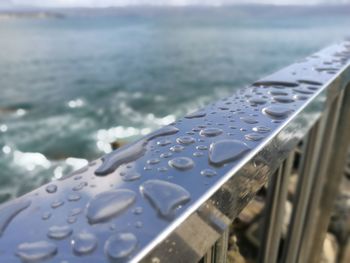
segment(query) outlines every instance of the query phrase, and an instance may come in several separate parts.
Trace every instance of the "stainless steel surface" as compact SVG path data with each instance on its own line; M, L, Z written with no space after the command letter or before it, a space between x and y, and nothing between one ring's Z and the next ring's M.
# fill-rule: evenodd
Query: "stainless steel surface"
M348 63L350 46L347 41L330 47L263 79L244 89L174 123L108 155L63 180L53 182L0 207L0 262L16 262L22 259L44 258L54 262L195 262L202 258L227 229L229 224L247 204L321 116L350 81L350 68Z
M305 216L307 211L308 202L313 181L316 180L316 169L318 162L320 151L321 141L324 140L324 132L325 122L322 121L315 124L310 131L304 143L304 148L302 154L297 190L295 199L293 203L293 213L289 228L286 244L285 244L282 258L282 262L292 263L296 262L300 241L302 234L303 224L305 220Z
M266 206L264 214L264 226L260 249L259 261L262 262L271 263L278 262L278 255L280 244L282 232L282 227L285 214L285 207L287 199L288 190L288 186L294 159L294 151L292 151L287 158L279 168L275 175L271 177L271 183L269 183L269 189L268 198L266 202Z
M315 223L316 230L318 231L313 233L313 243L310 251L310 255L306 260L309 262L320 262L320 251L323 245L329 222L335 198L338 192L339 186L343 173L344 165L345 167L347 153L350 141L350 98L350 85L342 92L344 92L341 102L341 106L339 115L339 119L336 126L336 133L333 145L333 147L329 149L331 157L327 169L326 181L324 186L319 209L320 212Z
M317 176L313 182L311 195L308 204L307 215L305 216L306 220L304 222L303 227L302 236L300 240L300 249L298 257L298 262L307 262L308 257L313 241L314 236L317 231L315 221L319 216L320 211L319 210L320 201L323 190L325 178L327 173L327 167L329 164L329 160L331 151L330 150L333 146L334 139L336 131L337 124L339 116L339 112L341 107L342 97L338 96L329 109L325 113L322 120L326 125L324 135L324 139L321 143L320 157L317 163L317 170L316 172Z

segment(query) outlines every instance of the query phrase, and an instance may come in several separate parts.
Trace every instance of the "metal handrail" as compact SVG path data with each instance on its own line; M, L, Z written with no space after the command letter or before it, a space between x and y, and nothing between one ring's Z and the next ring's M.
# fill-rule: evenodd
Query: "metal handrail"
M348 41L330 47L238 91L231 97L225 98L183 118L105 156L63 179L41 187L0 207L0 262L34 262L44 260L58 262L197 262L221 239L217 245L223 252L227 247L227 229L232 221L255 195L258 190L270 180L281 189L271 193L269 214L265 217L277 222L281 221L281 201L286 198L284 174L288 175L290 164L289 156L299 142L307 137L308 153L301 172L314 175L317 171L317 161L324 159L326 164L341 154L347 143L338 140L346 137L344 120L348 118L350 103L344 104L350 98L347 86L350 81L350 45ZM270 251L274 257L269 263L277 260L276 246L271 243L280 236L280 230L266 223L264 240L268 241L261 256L261 261L266 262ZM305 256L296 239L300 238L300 229L289 234L284 261L295 262L299 254ZM307 218L307 205L299 201L291 228ZM301 196L319 199L319 194L310 193L316 177L305 180L305 185L300 186ZM317 150L323 149L326 135L337 149L331 156L319 156ZM218 262L226 262L224 252L214 256ZM294 259L286 260L292 252ZM330 123L333 131L326 131ZM334 140L337 134L343 137Z

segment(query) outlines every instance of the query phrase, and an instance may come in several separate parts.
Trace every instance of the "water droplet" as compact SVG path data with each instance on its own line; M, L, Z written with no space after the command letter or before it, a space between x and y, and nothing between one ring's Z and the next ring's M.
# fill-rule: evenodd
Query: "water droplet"
M190 195L188 191L176 184L160 180L149 180L141 185L140 189L141 193L145 196L162 216L167 217L172 216L174 213L176 208L187 203L190 199Z
M258 141L264 138L266 136L260 135L262 134L253 133L249 133L251 134L246 134L245 137L247 140L254 141Z
M284 91L285 90L275 89L271 89L269 92L269 94L277 96L279 95L286 96L288 95L288 92Z
M275 106L270 106L263 109L263 112L270 116L270 117L277 118L285 118L291 113L291 109L283 106L273 105Z
M185 148L183 146L179 145L175 145L171 147L170 150L170 151L175 152L180 152Z
M301 88L295 88L294 91L298 93L305 94L309 95L314 93L314 92L308 89L300 87Z
M206 113L201 111L196 111L198 112L194 112L186 115L185 118L190 119L196 118L200 118L206 116Z
M193 137L187 136L183 136L178 138L177 137L176 141L181 144L186 145L187 145L191 144L195 142L195 139Z
M80 183L72 188L73 191L79 191L83 188L88 185L87 182L80 182Z
M109 238L106 242L104 247L105 251L105 252L110 258L115 259L121 259L126 257L130 255L135 249L137 245L137 239L135 235L131 233L117 233Z
M67 219L67 223L72 224L76 222L77 220L78 219L74 216L69 216Z
M316 81L312 80L308 80L302 79L303 80L298 80L298 82L302 84L315 85L323 85L323 83Z
M63 239L71 235L73 231L70 226L65 225L63 226L51 226L48 231L48 234L47 234L49 238L56 239L58 240Z
M268 80L264 80L262 81L258 81L253 84L255 86L276 86L291 87L295 87L299 85L299 84L295 82L281 81Z
M293 97L297 100L306 100L310 97L304 95L300 95L298 94Z
M57 186L53 184L48 185L46 187L46 191L49 193L55 193L57 190Z
M76 208L72 209L69 213L72 217L73 216L80 214L83 210L80 208Z
M292 97L286 96L275 96L274 95L273 100L281 103L290 103L294 102L294 99Z
M51 204L51 207L54 208L54 209L59 207L63 205L64 203L64 201L60 200L55 200L57 201L53 201Z
M165 152L167 153L162 153L160 156L160 158L168 158L172 156L173 154L170 152Z
M146 148L145 148L148 142L153 139L162 136L171 135L176 133L180 130L173 126L167 126L151 133L145 137L138 141L132 144L129 144L118 149L102 157L103 162L100 167L95 170L95 174L101 176L109 174L115 171L117 167L118 167L122 164L128 163L137 159L144 155Z
M208 147L204 145L200 145L196 146L197 151L198 150L202 150L203 151L208 149Z
M74 236L74 237L71 242L72 247L75 254L80 255L88 254L93 252L96 249L97 245L97 241L96 237L92 234L87 232L81 232Z
M194 152L193 155L195 157L199 157L203 156L203 153L201 152Z
M266 103L267 102L266 100L259 97L253 97L251 98L247 101L251 104L254 104L261 105Z
M126 171L128 172L121 173L123 181L134 181L139 179L140 177L141 179L141 174L135 171Z
M135 221L135 227L138 228L142 228L143 227L143 223L141 221L137 221L136 223Z
M143 213L143 208L141 207L136 207L131 211L135 214L138 215Z
M271 129L269 127L261 126L257 126L252 129L252 130L259 133L265 133L270 132Z
M51 216L52 214L49 212L45 212L43 213L41 218L44 220L48 220Z
M201 136L212 137L218 136L219 135L223 133L223 130L218 128L208 128L201 130L200 133Z
M209 154L209 159L212 164L219 165L224 164L224 163L236 160L240 158L247 153L250 149L245 143L235 140L221 140L210 145Z
M39 241L37 242L27 243L23 243L19 245L18 244L16 255L20 257L23 262L37 262L49 259L53 257L57 252L57 246L52 243L45 241Z
M202 176L211 177L216 176L217 174L214 170L210 169L205 169L200 172L200 173Z
M136 195L133 191L125 189L120 189L118 190L114 190L101 193L94 197L87 205L87 217L90 224L100 223L101 222L106 221L122 212L132 204L136 200Z
M186 170L191 169L194 165L194 164L193 160L187 157L178 157L169 161L168 163L170 166L175 168L179 170Z
M154 165L159 163L161 161L158 159L149 159L151 160L147 160L147 164Z
M167 167L161 167L157 168L157 171L161 172L165 172L169 170L168 169Z
M255 119L250 117L240 117L241 120L248 124L255 124L259 122Z
M70 201L77 201L81 199L81 196L80 195L76 193L71 193L73 194L69 194L67 200Z
M162 141L158 141L157 144L157 145L161 146L165 146L171 144L171 141L169 140L160 140Z

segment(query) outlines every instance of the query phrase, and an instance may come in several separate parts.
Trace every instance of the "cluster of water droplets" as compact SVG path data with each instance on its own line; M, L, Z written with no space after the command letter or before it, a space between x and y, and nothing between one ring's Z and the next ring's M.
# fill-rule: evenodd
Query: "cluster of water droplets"
M240 90L234 95L207 106L205 109L189 114L171 125L164 127L133 143L125 146L111 153L57 182L51 183L35 194L23 198L4 205L0 209L0 241L7 228L17 216L29 210L35 198L41 198L40 204L49 203L42 209L33 208L30 213L40 213L38 219L48 225L44 236L35 241L22 240L15 249L14 254L23 261L34 262L49 259L59 254L59 242L69 242L74 256L79 257L94 254L101 250L111 260L126 260L140 248L139 236L145 228L155 222L142 220L146 208L148 217L168 222L172 220L188 207L192 200L196 200L209 187L234 165L242 161L254 149L264 142L284 122L293 117L294 112L319 92L321 88L350 58L350 44L345 48L330 56L321 58L317 55L312 56L305 62L308 66L293 65L282 72L257 82L251 86ZM324 63L322 67L310 67L314 63ZM56 217L62 218L63 212L67 213L63 221L56 220ZM123 227L119 222L127 222L128 227ZM158 233L153 233L146 238L154 237ZM75 225L83 225L84 229L75 227ZM109 233L105 235L107 224ZM202 187L196 182L203 182ZM43 223L38 222L37 228Z

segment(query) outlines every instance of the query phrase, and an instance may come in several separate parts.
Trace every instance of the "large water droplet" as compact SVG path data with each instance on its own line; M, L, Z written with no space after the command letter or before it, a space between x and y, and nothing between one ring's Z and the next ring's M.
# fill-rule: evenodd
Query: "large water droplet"
M31 203L31 201L27 200L23 200L21 201L15 201L11 203L7 204L4 205L0 210L0 237L1 237L6 228L13 219L23 210L29 207Z
M106 175L113 172L114 170L122 164L130 162L136 160L142 156L144 155L146 142L143 140L141 140L136 142L122 147L102 157L103 163L95 170L95 174L98 175Z
M18 244L16 255L20 257L23 262L37 262L49 259L53 257L57 252L57 246L52 243L45 241L39 241L37 242L27 243L23 243L19 245Z
M75 236L71 242L74 253L78 255L82 255L91 253L96 249L97 245L97 239L93 234L86 232L81 232Z
M261 105L266 103L267 102L266 100L261 98L262 97L253 97L249 99L248 102L252 104L256 104Z
M54 208L54 209L59 207L63 205L64 203L64 201L60 200L56 200L51 203L51 207Z
M288 96L275 96L274 95L273 100L281 103L290 103L294 102L294 99L292 97Z
M224 163L236 160L240 158L247 153L250 149L245 143L235 140L221 140L210 145L209 154L209 159L212 164L219 165L224 164Z
M173 159L168 162L170 166L175 168L179 170L186 170L191 169L194 165L194 164L193 160L187 157L178 157Z
M281 81L277 80L278 81L272 80L264 80L262 81L258 81L253 84L255 86L278 86L291 87L295 87L299 85L298 83L294 82L285 81Z
M161 216L168 217L174 215L175 209L182 205L186 204L190 199L190 193L179 185L164 181L158 180L149 180L140 186L140 190L143 195L147 198L156 209Z
M69 194L67 198L67 200L72 202L73 201L78 201L82 198L81 197L80 195L76 193L71 193L73 194Z
M271 129L269 127L261 126L257 126L252 129L252 130L259 133L265 133L270 132Z
M270 116L271 117L281 119L279 118L284 118L288 117L288 116L292 111L291 109L283 106L273 105L274 106L270 106L263 109L263 112Z
M246 123L249 124L255 124L259 122L255 119L250 117L241 117L240 119Z
M294 91L298 93L305 94L309 95L314 93L314 92L306 88L305 88L299 87L301 88L295 88Z
M125 172L121 173L121 174L123 181L134 181L139 179L140 177L141 179L141 174L135 171L129 171Z
M323 83L317 81L311 80L301 79L303 80L298 80L298 82L302 84L315 85L323 85Z
M203 170L199 173L203 176L208 177L212 177L217 175L216 171L215 171L211 169L205 169Z
M68 226L66 225L62 225L64 226L51 226L48 231L48 234L47 234L49 238L56 239L58 240L63 239L67 237L72 234L73 230Z
M249 133L251 134L246 134L245 137L247 140L254 141L258 141L264 138L266 136L260 135L262 134L253 133Z
M113 172L118 167L122 164L130 162L136 160L142 156L143 156L146 150L146 146L149 141L157 137L169 135L177 133L179 129L173 126L167 126L151 133L142 139L132 144L127 145L116 150L102 157L103 162L100 167L95 170L95 175L106 175Z
M194 118L200 118L206 116L206 113L201 111L196 111L198 112L194 112L186 115L185 118L191 119Z
M125 189L120 189L101 193L96 196L87 204L87 217L90 224L100 223L101 222L106 221L122 212L127 208L135 201L136 195L133 191Z
M109 238L106 242L104 247L105 251L105 252L110 258L115 259L121 259L126 257L130 255L135 249L137 245L137 239L135 235L131 233L117 233Z
M208 137L214 137L219 135L223 133L223 130L218 128L206 128L200 131L200 135Z
M53 184L48 185L46 187L46 191L49 193L55 193L57 190L57 186Z
M170 150L170 151L175 152L180 152L185 148L183 146L179 145L175 145L171 147Z
M178 138L177 137L176 141L181 144L186 145L187 145L191 144L195 142L195 139L193 137L187 136L183 136Z

